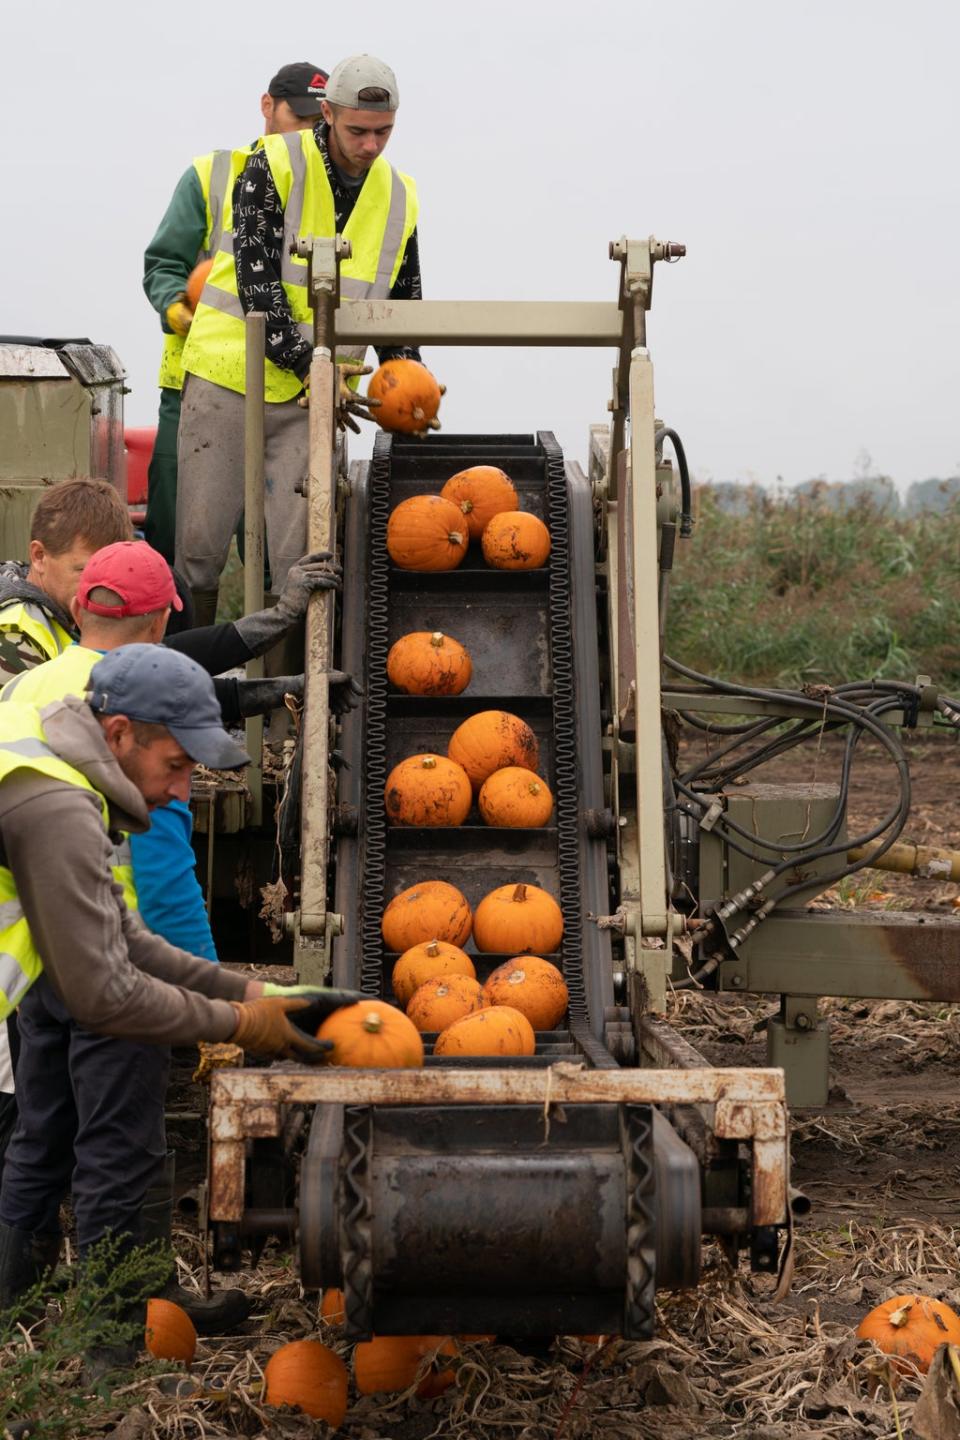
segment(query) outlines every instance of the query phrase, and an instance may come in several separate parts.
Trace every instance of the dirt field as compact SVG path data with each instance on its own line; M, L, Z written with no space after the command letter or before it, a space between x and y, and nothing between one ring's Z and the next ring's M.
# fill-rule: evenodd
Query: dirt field
M707 1251L704 1283L694 1294L660 1295L658 1336L651 1344L558 1340L548 1356L526 1356L498 1344L466 1346L456 1364L456 1383L438 1400L364 1398L353 1403L340 1433L358 1440L580 1440L589 1437L785 1440L912 1436L948 1440L960 1430L932 1428L917 1410L922 1378L904 1374L892 1391L889 1372L871 1347L854 1339L856 1324L871 1306L896 1293L937 1295L960 1310L957 1203L960 1186L960 1007L834 1000L822 1004L832 1021L832 1095L827 1111L793 1115L794 1182L810 1196L813 1212L798 1225L794 1282L788 1298L775 1304L771 1278L730 1272L718 1252ZM313 1436L327 1432L314 1422L265 1410L259 1400L261 1367L280 1342L319 1333L349 1359L349 1347L319 1318L316 1299L302 1300L287 1255L270 1254L259 1269L236 1278L257 1300L247 1336L201 1343L194 1369L203 1386L191 1396L171 1395L172 1384L145 1375L113 1398L123 1437ZM709 1059L721 1065L765 1063L763 1024L776 1007L773 997L716 997L682 993L671 1005L671 1020ZM914 811L904 837L933 844L960 844L960 749L950 741L913 745ZM960 889L868 872L820 903L954 912ZM868 818L877 798L889 795L888 772L865 754L853 775L851 827ZM199 1275L197 1244L187 1228L180 1235L186 1282ZM810 778L810 761L782 764L782 778ZM187 1161L192 1143L187 1129L179 1138ZM832 757L818 761L819 779L828 775Z

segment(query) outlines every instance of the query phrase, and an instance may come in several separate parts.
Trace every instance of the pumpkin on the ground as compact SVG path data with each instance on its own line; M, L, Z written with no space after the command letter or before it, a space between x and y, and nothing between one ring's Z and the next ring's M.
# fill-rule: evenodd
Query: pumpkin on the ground
M517 492L508 475L497 466L477 465L459 472L451 477L442 488L440 495L456 503L467 522L471 539L480 539L486 526L493 517L501 512L517 510L519 502Z
M560 970L550 962L538 956L522 955L496 968L489 976L483 988L484 999L488 1005L507 1005L519 1010L526 1016L535 1030L545 1031L554 1029L566 1013L569 997L567 985Z
M340 1426L346 1414L349 1375L345 1365L336 1353L317 1340L303 1339L285 1344L271 1356L264 1369L266 1404L277 1407L287 1405L298 1408L314 1419L322 1419L335 1430Z
M387 656L386 669L390 683L404 693L429 696L461 694L472 678L472 661L465 647L453 638L438 630L411 632L399 638L392 646Z
M388 1002L372 998L336 1010L324 1020L317 1032L318 1039L332 1042L334 1048L326 1055L327 1064L363 1068L420 1068L423 1064L423 1045L419 1032L403 1012Z
M536 1044L534 1031L529 1021L519 1010L503 1005L481 1009L449 1025L438 1037L433 1050L436 1055L459 1056L485 1056L489 1055L528 1056L535 1054Z
M484 710L471 716L457 727L448 744L448 756L463 767L477 791L493 772L505 767L521 767L535 771L539 760L539 744L531 727L517 715L501 710Z
M146 1310L145 1337L145 1348L157 1359L179 1361L189 1365L194 1357L197 1341L197 1333L192 1321L185 1311L174 1302L158 1297L148 1299Z
M484 822L489 825L511 828L540 827L547 825L553 810L553 797L548 785L533 771L521 766L506 766L493 772L482 784L478 797L478 806Z
M913 1363L922 1373L928 1370L937 1349L943 1342L960 1346L960 1316L949 1306L931 1297L912 1294L893 1297L871 1310L860 1323L856 1333L858 1338L872 1340L886 1355Z
M527 512L513 511L496 514L484 529L482 537L482 551L487 564L494 568L509 570L526 570L542 568L549 556L551 547L549 530L539 518Z
M444 390L425 366L409 358L398 358L385 361L370 377L367 388L367 396L380 401L379 406L372 408L371 413L379 426L387 431L411 434L419 434L429 428L440 428L433 424L437 415Z
M435 939L461 946L469 939L472 927L472 914L466 898L456 887L444 881L426 880L409 887L392 898L386 907L380 923L386 949L402 953L419 943Z
M354 1351L354 1378L359 1394L394 1393L406 1390L413 1385L424 1362L431 1357L416 1388L416 1395L422 1399L432 1398L440 1394L454 1382L455 1374L451 1368L443 1368L441 1357L452 1357L458 1353L457 1346L451 1337L437 1336L376 1336L370 1341L357 1344Z
M432 939L413 946L400 955L393 968L391 982L394 994L401 1005L407 1007L415 992L430 979L456 975L475 978L475 968L472 960L461 948L448 942Z
M331 1324L340 1325L345 1322L345 1302L343 1290L335 1287L328 1287L323 1291L320 1314L322 1319Z
M556 900L543 889L533 884L520 883L497 887L479 902L474 918L474 940L478 950L487 953L549 953L558 949L563 933L562 913Z
M406 1007L407 1016L421 1033L441 1031L464 1016L482 1009L485 1003L482 988L477 980L467 975L447 974L430 979L417 988Z
M468 549L468 533L464 518L453 503L434 493L409 497L397 505L389 516L386 534L386 544L389 556L399 568L412 571L433 572L452 570L460 564Z
M387 778L384 794L387 817L393 824L424 827L459 826L466 820L472 804L472 785L463 768L445 756L426 753L409 757L395 765Z

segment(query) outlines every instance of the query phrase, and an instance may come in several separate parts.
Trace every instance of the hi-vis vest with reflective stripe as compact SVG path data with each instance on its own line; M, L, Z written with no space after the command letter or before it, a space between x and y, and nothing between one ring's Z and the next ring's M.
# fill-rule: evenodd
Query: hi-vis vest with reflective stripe
M0 690L0 701L41 708L68 695L82 696L87 688L91 669L102 656L99 652L72 643L61 655L12 678ZM122 886L124 900L129 910L137 910L139 905L133 872L129 839L125 834L120 844L114 847L113 872L115 880Z
M387 298L397 278L408 241L417 223L418 204L415 183L379 156L369 171L342 233L352 246L351 258L340 265L340 293L346 299ZM262 143L285 215L280 280L294 321L307 341L313 340L312 314L307 287L307 261L290 253L297 240L312 236L333 236L336 222L333 193L312 129L265 137ZM245 387L245 347L244 314L237 287L232 234L225 225L221 245L199 303L184 350L184 369L210 381L243 394ZM300 392L303 383L292 373L266 360L266 401L276 403L290 400ZM366 347L337 347L337 359L361 359Z
M73 637L37 603L15 600L0 608L0 637L19 632L32 640L48 659L56 657L73 644Z
M98 794L105 829L109 825L108 804L85 776L57 756L46 742L38 712L32 705L0 705L0 783L17 770L29 769ZM43 970L43 964L22 911L11 871L0 865L0 1023L12 1012Z
M218 150L195 158L192 163L200 183L206 210L206 230L203 244L196 257L196 263L215 255L220 248L222 231L232 214L232 191L236 178L250 153L249 149L235 150ZM158 384L163 388L182 389L184 375L182 359L185 337L165 333Z

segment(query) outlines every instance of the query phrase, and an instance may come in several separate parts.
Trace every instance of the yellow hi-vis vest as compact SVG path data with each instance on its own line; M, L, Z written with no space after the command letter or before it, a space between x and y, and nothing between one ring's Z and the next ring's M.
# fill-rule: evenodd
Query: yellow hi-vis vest
M73 644L73 637L51 616L38 604L28 601L14 600L0 608L0 643L9 636L9 642L16 648L17 632L27 637L49 659L56 657Z
M61 655L12 678L0 690L0 702L10 702L39 709L69 695L83 696L89 685L89 676L93 667L102 656L100 652L72 643ZM128 837L124 835L120 844L114 847L113 873L116 882L122 886L124 900L129 910L136 911L139 906L132 865L132 859Z
M98 794L105 829L109 823L108 803L83 774L58 757L46 742L38 711L33 706L10 704L0 706L0 783L17 770L29 769ZM43 962L36 948L18 898L12 872L6 867L0 865L0 1024L13 1011L42 972Z
M196 257L196 263L215 255L220 247L222 231L225 224L229 224L232 216L232 190L237 176L251 153L249 149L235 150L217 150L195 158L192 163L200 183L206 210L206 229L203 244ZM186 337L164 333L162 355L158 383L161 388L182 389L184 375L182 356Z
M312 309L307 288L308 261L290 253L300 239L335 235L335 206L326 168L311 129L266 137L262 142L284 212L281 267L281 282L293 319L306 340L313 341ZM417 222L418 204L415 182L379 156L368 172L343 233L352 246L351 258L340 265L340 294L346 299L387 298L397 278L407 245ZM237 286L232 235L225 226L220 248L198 305L184 351L185 370L242 394L245 389L245 346L244 313ZM266 360L266 401L276 403L292 400L304 387L295 374ZM337 359L362 359L366 347L337 347ZM242 188L237 203L243 204Z

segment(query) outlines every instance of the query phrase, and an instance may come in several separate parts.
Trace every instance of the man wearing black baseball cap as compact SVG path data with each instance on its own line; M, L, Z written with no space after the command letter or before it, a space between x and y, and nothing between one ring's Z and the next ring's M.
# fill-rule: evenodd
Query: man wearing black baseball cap
M299 494L308 466L308 416L301 404L312 358L312 308L305 261L292 252L296 240L342 233L353 249L340 267L340 294L350 300L419 300L422 294L417 230L418 202L415 181L391 165L383 152L392 138L400 91L391 67L372 56L360 54L338 64L328 78L321 116L310 130L268 136L250 156L234 193L234 235L216 256L184 350L185 383L179 441L180 487L177 522L177 568L187 577L199 615L213 602L234 525L242 507L246 313L267 311L265 383L265 466L272 482L265 495L267 543L274 585L305 541L306 511ZM349 412L374 420L352 388L363 365L349 363L341 369L340 414L346 424ZM378 347L377 358L421 358L417 347ZM362 361L364 350L337 345L337 361Z
M316 1062L327 1048L313 1037L321 1015L358 998L353 992L263 984L175 948L140 925L127 910L113 876L110 831L143 832L153 807L187 797L195 764L237 769L249 762L243 747L224 729L211 677L188 657L160 646L134 643L111 651L93 667L86 698L69 697L40 710L13 702L0 707L0 1020L17 1008L24 1045L17 1077L21 1099L20 1118L8 1149L0 1198L0 1311L38 1281L53 1255L50 1239L59 1236L58 1209L63 1195L71 1189L81 1255L108 1233L138 1240L139 1212L157 1160L139 1137L144 1107L135 1087L117 1087L110 1071L109 1035L166 1045L229 1040L254 1053ZM125 1165L116 1166L117 1138L127 1126L130 1140ZM289 1012L309 1008L310 1034L290 1023Z
M149 301L160 317L165 339L159 379L161 393L157 433L149 469L145 537L172 565L174 561L177 493L177 436L183 380L182 351L194 314L186 302L186 283L196 263L217 254L223 228L231 230L232 194L236 178L256 142L236 150L217 150L195 158L179 181L163 218L144 255L143 285ZM311 62L293 62L280 67L260 100L264 134L281 134L312 126L320 116L327 71ZM203 625L214 623L216 592L211 603L202 601L196 623Z

